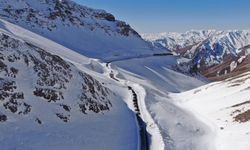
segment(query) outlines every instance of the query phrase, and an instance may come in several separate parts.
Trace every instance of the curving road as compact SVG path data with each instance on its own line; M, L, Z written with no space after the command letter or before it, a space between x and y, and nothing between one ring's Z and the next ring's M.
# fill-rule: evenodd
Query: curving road
M128 86L128 91L129 89L132 93L133 97L133 105L135 110L134 110L136 113L136 117L138 122L140 135L140 144L141 142L140 149L143 150L149 150L148 138L148 134L146 130L146 123L142 120L140 110L139 108L137 95L135 91L134 91L132 87Z
M128 90L131 91L131 92L133 96L133 100L132 98L134 109L135 114L136 112L136 117L138 124L140 136L140 150L149 150L148 136L147 129L146 131L147 126L145 122L143 120L141 116L141 113L139 108L138 99L137 93L135 91L131 86L128 86ZM119 79L116 78L112 69L109 74L109 77L114 80L118 82L119 82ZM106 63L106 67L111 70L110 63Z
M147 125L142 118L140 109L138 101L138 93L132 88L134 87L128 86L128 90L131 91L132 96L133 94L132 102L133 100L134 111L136 114L136 118L138 123L140 138L140 150L149 150L150 145L149 144L149 139L148 135L149 135L146 129L147 129ZM160 57L172 55L174 54L169 53L154 53L156 54L142 56L140 57L130 58L126 58L118 60L114 60L106 63L106 67L109 71L110 69L109 76L110 78L118 82L120 82L120 80L116 78L115 74L110 65L113 62L121 61L138 58L158 57Z

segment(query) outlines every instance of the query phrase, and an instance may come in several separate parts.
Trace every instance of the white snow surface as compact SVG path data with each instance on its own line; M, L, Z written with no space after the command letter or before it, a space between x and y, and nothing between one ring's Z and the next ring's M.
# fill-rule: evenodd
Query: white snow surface
M142 111L142 117L147 124L147 130L150 135L149 138L151 149L159 150L162 149L184 149L188 147L192 149L200 146L195 143L202 143L200 137L204 136L205 129L205 125L197 123L195 118L181 110L168 99L168 92L178 92L196 87L204 84L204 82L198 80L181 74L171 70L171 66L177 62L175 56L164 56L129 59L123 59L120 61L112 62L118 78L125 83L117 83L116 81L108 79L109 73L105 64L100 63L100 61L82 56L48 39L1 19L1 32L26 42L30 43L51 53L60 56L74 65L80 70L86 72L97 79L102 82L117 95L117 99L112 99L112 106L111 110L103 114L97 114L87 115L83 117L75 114L73 115L75 119L67 124L52 120L44 113L44 117L48 119L42 127L38 126L37 123L30 123L30 117L14 120L3 125L2 135L1 143L3 143L3 149L7 149L11 148L18 149L32 149L46 145L43 149L67 149L72 145L71 149L78 149L82 146L87 149L102 149L104 146L109 149L138 149L139 135L134 113L133 112L131 97L127 88L128 85L133 87L138 94L140 107ZM182 123L187 125L180 129L176 128L176 124L186 116L190 116ZM192 135L192 138L187 138L183 139L179 137L184 135L187 137ZM16 144L9 145L10 140L14 140ZM200 132L196 133L196 128L202 128ZM190 119L195 120L190 125ZM176 109L176 113L170 111ZM57 136L58 140L52 140ZM63 142L65 138L70 140ZM167 121L173 119L177 121ZM192 126L192 130L188 129ZM32 136L33 138L29 141Z
M27 116L21 116L10 112L4 109L0 109L0 114L6 114L11 117L5 122L0 124L0 136L1 150L29 150L38 149L52 150L56 149L65 150L71 149L76 150L82 149L93 150L105 149L112 150L138 150L140 141L138 124L135 116L131 93L126 87L131 86L138 96L138 101L141 112L141 116L147 127L150 149L157 150L249 150L249 121L240 123L234 120L237 115L249 109L250 103L233 107L248 100L249 92L249 74L225 81L207 84L207 82L173 71L172 66L178 63L176 56L156 56L148 57L154 52L151 46L130 31L129 36L123 36L116 32L116 23L101 19L91 17L92 13L107 13L101 10L94 10L76 5L78 9L82 9L91 14L84 18L84 23L89 23L86 29L66 21L62 23L60 19L50 20L42 28L34 24L27 24L23 18L26 14L20 17L20 22L15 22L12 17L6 22L6 13L1 15L0 24L0 32L8 35L20 41L30 43L52 54L58 55L73 65L75 70L87 73L113 92L116 96L111 96L112 107L109 111L97 114L91 113L86 115L80 114L75 106L72 107L72 118L69 123L64 123L55 116L50 116L60 110L54 105L46 105L44 101L31 103L35 111ZM8 1L0 0L1 8L9 3L15 3L14 9L29 7L26 2L41 13L47 13L46 9L51 7L43 0L36 1L30 0L23 1L15 0ZM181 36L178 40L184 45L202 40L216 32L212 30L204 32L200 31L192 35L188 33L184 37L193 40L186 43ZM33 90L30 86L30 72L22 70L23 76L18 77L19 84L24 86L27 94ZM45 122L39 126L34 120L38 114ZM227 38L220 37L219 39L230 40L231 36L238 35L236 31L234 35L226 32ZM76 89L75 85L79 85L78 79L71 83L72 88ZM115 77L118 81L109 78L112 70ZM51 31L46 28L55 25L58 26ZM111 61L110 69L103 61ZM93 25L98 29L91 31ZM181 35L172 34L173 38ZM107 34L104 29L110 29ZM242 31L248 36L248 31ZM41 15L41 20L46 19ZM241 46L240 42L235 44ZM20 67L17 63L15 67ZM30 98L35 98L29 95Z
M142 37L147 40L150 41L163 44L163 46L171 50L176 50L177 48L181 49L189 46L193 46L198 44L206 40L208 40L211 44L218 43L222 45L228 51L235 54L238 53L238 49L249 44L250 44L250 31L248 30L230 30L226 31L206 30L192 30L184 33L167 32L163 33L149 34L142 34Z
M145 120L148 125L148 132L152 135L151 142L163 140L163 144L160 148L168 150L232 150L236 149L243 150L248 150L250 145L249 140L250 139L249 126L250 121L240 122L235 120L236 116L250 109L249 94L250 74L248 73L224 81L207 84L196 79L182 75L171 70L171 63L175 64L176 59L172 56L163 57L142 58L118 61L112 63L118 71L117 77L119 78L133 83L135 88L139 94L143 94L145 107L154 121L152 122ZM157 139L157 135L161 136L162 140ZM160 149L157 147L152 147L152 149ZM189 89L193 89L194 90L186 91Z
M190 112L206 125L209 125L213 137L214 149L221 150L248 150L250 146L250 141L249 143L250 135L250 121L242 122L235 120L236 116L250 109L249 96L250 76L249 72L234 78L228 79L225 81L212 83L180 94L171 94L170 97L176 101L182 108Z
M151 41L155 46L160 44L168 49L176 52L180 54L184 57L193 59L193 63L198 65L201 64L201 67L211 67L209 66L220 64L224 62L224 58L227 56L235 57L239 57L245 54L248 54L247 50L245 50L245 47L250 45L250 30L230 30L226 31L206 30L194 30L184 33L170 33L148 34L141 34L146 40Z
M164 47L166 47L171 50L175 50L177 47L182 48L199 43L207 38L216 32L215 30L210 30L204 31L200 30L191 30L193 31L188 31L184 33L170 32L156 33L146 34L142 34L142 37L148 41L157 42L161 43Z
M8 150L12 149L21 150L31 150L35 149L48 150L60 149L61 150L69 150L90 149L102 150L103 148L113 150L122 149L126 150L131 149L137 149L138 143L138 130L134 113L129 109L124 101L129 98L120 94L129 95L129 94L126 88L118 87L113 91L116 96L109 96L112 106L109 111L97 114L93 113L84 114L80 112L77 106L77 93L80 89L80 85L79 78L73 78L68 91L64 91L67 95L63 101L49 103L42 99L30 94L34 89L35 84L31 70L31 68L24 67L24 63L15 63L15 65L10 63L9 65L19 69L20 76L18 75L16 79L18 82L18 87L24 91L25 101L32 105L32 111L27 115L22 115L14 114L2 107L0 109L1 114L3 113L8 116L8 120L0 124L0 136L1 150ZM98 61L92 60L62 46L50 40L3 20L1 20L0 27L1 28L0 32L9 36L23 43L27 42L44 50L53 54L61 56L65 60L72 63L74 70L82 71L90 75L106 86L113 81L105 77L105 70L101 69L104 68ZM70 121L66 123L56 117L55 113L59 113L63 111L60 107L60 103L66 103L71 106ZM44 122L40 125L34 120L38 117ZM28 50L27 46L22 48L21 51ZM114 83L111 87L115 87ZM29 50L32 54L32 50Z
M119 58L135 57L142 54L152 54L156 51L162 51L161 49L155 48L148 42L144 41L129 25L121 21L115 20L114 16L102 10L97 10L76 4L75 2L68 0L63 0L60 2L57 0L5 0L0 0L0 17L8 21L18 25L40 35L79 53L92 58L97 58L106 61L108 61Z
M136 90L139 95L143 95L144 98L140 100L144 102L146 113L142 110L143 116L148 116L147 112L149 113L154 121L147 118L146 117L144 121L148 124L147 129L151 137L150 142L155 143L159 142L163 145L158 144L158 147L153 144L151 148L154 149L178 150L193 149L191 150L199 149L205 145L209 148L211 143L206 140L207 138L206 133L209 133L209 129L207 128L205 124L201 123L194 117L188 112L182 110L179 106L175 105L173 100L168 97L170 92L179 92L187 90L205 84L205 82L184 75L171 70L171 66L176 63L176 58L173 56L166 56L164 57L151 57L140 59L142 58L112 62L117 68L118 72L117 77L122 79L133 83ZM158 136L162 137L160 141Z

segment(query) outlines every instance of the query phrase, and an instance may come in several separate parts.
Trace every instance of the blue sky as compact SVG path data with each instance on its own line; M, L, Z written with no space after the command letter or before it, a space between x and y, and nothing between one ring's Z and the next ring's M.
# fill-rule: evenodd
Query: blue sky
M235 29L250 29L250 0L74 0L77 2L84 5L95 8L104 9L109 12L115 15L117 19L126 21L128 23L140 33L145 33L170 32L182 32L193 29L216 29L220 30Z

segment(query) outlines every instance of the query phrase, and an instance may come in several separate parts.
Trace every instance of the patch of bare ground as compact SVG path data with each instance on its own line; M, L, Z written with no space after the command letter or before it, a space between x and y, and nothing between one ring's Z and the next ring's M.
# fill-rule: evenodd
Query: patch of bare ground
M214 81L220 81L225 79L229 77L232 77L227 73L226 75L225 72L230 72L230 66L231 62L235 61L235 58L230 55L226 55L223 59L224 59L223 63L218 65L214 65L210 67L202 69L201 72L201 74L205 76L211 80Z
M191 45L181 48L182 47L178 45L175 49L176 52L180 54L182 55L180 56L184 56L188 54L189 52L188 51L193 48L193 47L198 45L200 43L193 43L195 44Z
M218 65L215 65L208 68L206 68L203 70L201 70L201 74L207 77L209 80L214 81L221 81L226 79L228 81L236 79L234 78L239 78L239 76L244 76L246 72L250 71L250 55L248 55L246 56L245 52L246 51L242 51L237 58L233 57L229 55L225 56L222 64ZM237 67L232 71L231 72L230 65L233 61L236 62L237 62ZM241 56L245 56L247 57L241 62L239 62L239 59L241 59Z
M244 123L250 121L250 109L246 111L239 114L234 117L234 121L241 123Z
M249 121L250 121L250 109L249 109L245 111L245 108L247 107L242 107L242 109L238 109L234 110L231 114L231 116L235 116L233 118L235 122L243 123ZM236 108L247 105L248 104L250 104L250 100L246 101L230 106L232 107L230 108Z

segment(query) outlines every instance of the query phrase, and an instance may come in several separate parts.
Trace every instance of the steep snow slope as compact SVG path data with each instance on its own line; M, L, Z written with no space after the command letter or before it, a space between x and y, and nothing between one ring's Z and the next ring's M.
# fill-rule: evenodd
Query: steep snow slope
M163 149L170 150L187 150L185 149L199 150L205 147L209 148L213 146L211 143L209 136L209 128L194 117L193 115L176 105L173 100L169 98L169 91L174 92L181 92L205 84L205 82L184 75L171 70L173 64L176 64L176 58L173 56L154 56L156 57L141 58L111 62L114 70L117 70L116 77L119 81L121 79L127 81L125 84L131 86L136 92L139 98L142 113L143 118L147 125L147 130L150 136L149 137L151 144L151 148L159 150Z
M76 149L103 149L104 145L107 149L137 149L137 127L134 114L131 112L123 101L127 97L123 96L119 96L106 87L110 81L102 75L102 70L98 69L99 73L91 71L96 67L101 68L101 64L71 51L60 45L33 33L21 28L7 22L1 21L0 42L0 118L0 137L1 149L5 150L14 149ZM120 93L128 94L127 90L117 87Z
M170 97L175 100L179 101L179 105L188 111L192 112L198 119L202 121L210 127L214 135L214 138L216 149L221 150L248 150L250 145L249 141L250 137L250 103L249 98L250 76L249 72L241 75L233 78L228 79L224 81L212 83L198 88L190 91L179 94L171 94Z
M173 56L154 56L156 57L140 58L135 58L135 59L116 61L112 63L114 64L120 68L122 68L121 73L124 69L124 71L128 71L132 73L143 80L145 80L151 84L149 85L152 85L165 92L178 92L188 90L198 86L199 85L203 85L203 82L199 80L182 74L174 71L173 70L172 66L176 64L177 64L177 57Z
M40 148L49 149L126 149L136 149L140 148L139 129L133 109L132 97L136 95L138 99L137 105L141 111L141 116L146 125L151 149L160 150L164 149L171 150L207 150L222 149L232 146L224 142L224 137L230 141L238 138L231 127L234 123L227 121L230 128L226 129L223 123L218 123L207 111L218 109L221 120L228 117L223 108L227 107L226 101L213 107L208 101L206 93L198 94L200 90L179 94L172 93L181 92L206 84L206 82L173 71L174 67L178 62L177 57L173 56L159 55L152 56L155 51L132 30L128 26L124 28L116 24L122 23L114 20L113 16L103 11L90 9L65 0L13 0L9 1L1 0L1 7L0 32L2 36L0 64L1 71L0 76L0 86L3 97L0 103L0 137L1 149L36 149ZM248 112L248 101L233 101L229 111L233 111L231 118L248 126L247 118ZM232 89L236 91L244 84L241 78L225 82L232 87L227 87L221 84L215 90L216 96L220 97L224 96L218 89ZM246 126L240 133L239 138L243 140L240 149L244 150L248 144L244 143L249 138ZM204 103L195 101L204 96L204 102L210 107L202 109L198 108ZM76 52L112 63L102 64L100 60L91 59L80 55ZM215 31L201 33L204 37ZM226 132L218 135L217 128ZM135 93L132 94L128 87L132 88ZM232 134L231 138L226 134ZM236 144L241 142L234 140ZM18 5L9 5L14 3Z
M137 32L132 29L129 25L124 22L116 20L114 16L102 10L96 10L79 5L69 0L0 0L0 17L15 24L19 25L27 29L54 41L66 47L86 56L101 59L107 61L116 58L137 56L143 54L152 54L154 49L151 44L143 40Z
M204 75L213 80L224 79L231 76L239 74L243 72L242 69L237 70L238 66L243 66L241 64L247 57L249 53L248 48L250 44L250 33L248 30L240 31L219 31L212 30L208 31L193 31L187 32L183 34L173 33L167 33L154 36L152 35L144 35L145 38L150 40L154 43L161 44L167 48L172 50L180 54L180 55L190 59L189 65L195 70L200 71ZM245 71L249 71L247 68ZM247 62L249 61L246 59Z
M160 141L159 147L152 147L156 149L179 150L201 150L232 150L236 149L243 150L248 150L250 137L249 128L250 117L249 112L250 107L249 96L249 82L250 76L249 72L245 74L219 82L211 83L200 87L190 91L185 91L204 84L200 81L176 72L172 71L171 66L177 61L171 56L166 56L162 57L157 57L138 59L125 60L112 62L114 70L117 70L116 74L116 78L125 80L127 85L133 87L142 102L141 106L148 111L143 111L147 125L147 130L151 136L151 142ZM151 115L153 121L147 118L147 112ZM163 138L158 139L158 135Z

